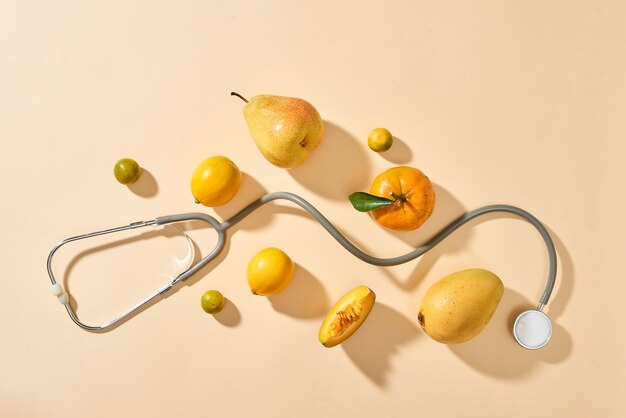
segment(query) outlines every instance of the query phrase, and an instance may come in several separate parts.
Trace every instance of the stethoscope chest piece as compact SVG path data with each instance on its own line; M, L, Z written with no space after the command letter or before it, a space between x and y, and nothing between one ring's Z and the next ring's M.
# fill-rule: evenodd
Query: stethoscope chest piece
M550 320L545 313L536 309L532 309L522 312L516 319L513 328L513 333L516 340L522 347L533 350L538 349L546 345L550 339L552 334L552 325Z

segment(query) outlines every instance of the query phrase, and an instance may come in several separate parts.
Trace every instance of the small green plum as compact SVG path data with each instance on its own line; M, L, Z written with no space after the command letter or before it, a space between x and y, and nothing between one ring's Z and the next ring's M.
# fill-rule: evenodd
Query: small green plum
M130 185L137 181L141 173L141 169L138 163L134 160L130 158L125 158L118 160L114 167L114 175L117 181L122 184L126 185Z
M225 303L225 299L221 292L214 290L209 290L202 295L201 302L202 309L207 313L211 314L215 314L219 312L223 309Z
M368 145L373 151L378 152L383 152L388 150L392 146L393 142L393 137L390 131L384 128L377 128L372 130L368 138Z

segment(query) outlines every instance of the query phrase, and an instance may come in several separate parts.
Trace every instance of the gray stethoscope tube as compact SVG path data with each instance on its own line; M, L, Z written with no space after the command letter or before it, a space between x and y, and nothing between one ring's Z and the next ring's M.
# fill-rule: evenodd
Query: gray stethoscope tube
M311 204L299 196L286 192L276 192L265 195L253 202L229 219L221 223L210 215L197 213L163 216L147 221L134 222L128 225L67 238L56 245L49 254L47 262L48 273L51 280L53 293L65 307L72 320L81 328L91 331L105 330L133 313L157 297L168 292L178 283L190 277L216 257L224 247L226 239L226 231L265 204L274 200L282 199L290 201L300 206L316 220L349 252L363 261L376 266L392 266L405 263L423 255L464 224L480 216L496 212L510 213L524 218L538 230L547 247L549 259L549 270L547 282L539 303L536 309L524 312L517 319L514 328L514 334L517 341L526 348L533 349L545 345L550 337L547 333L545 323L546 319L551 335L551 325L542 310L550 298L556 279L556 251L549 233L539 220L525 210L509 205L492 205L479 208L466 213L452 222L423 245L404 255L388 258L373 257L359 249L346 238ZM169 224L193 220L204 221L211 225L217 234L217 244L210 253L180 274L172 281L109 322L99 326L86 325L78 319L69 302L69 297L55 278L52 269L52 258L56 251L62 246L70 242L125 230ZM544 321L538 325L539 320Z

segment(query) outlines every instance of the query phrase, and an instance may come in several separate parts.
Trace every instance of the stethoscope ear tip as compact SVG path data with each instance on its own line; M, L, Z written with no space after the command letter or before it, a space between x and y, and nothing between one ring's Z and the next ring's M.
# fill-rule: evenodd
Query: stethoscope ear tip
M552 325L550 320L545 313L537 309L532 309L520 313L516 319L513 326L513 333L515 338L519 345L527 349L533 350L538 349L546 345L549 341L552 335Z

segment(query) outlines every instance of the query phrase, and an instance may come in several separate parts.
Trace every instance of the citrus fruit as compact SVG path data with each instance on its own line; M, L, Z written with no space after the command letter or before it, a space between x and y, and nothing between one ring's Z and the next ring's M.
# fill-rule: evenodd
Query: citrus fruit
M286 288L291 281L294 273L294 263L286 253L277 248L272 247L261 250L253 256L248 265L247 274L248 283L253 294L267 296L277 294Z
M215 156L207 159L200 163L193 172L191 183L191 190L196 202L211 207L221 206L231 200L238 190L241 180L241 173L237 166L229 159L222 156Z
M213 314L220 312L223 308L225 303L225 299L223 295L219 291L215 290L209 290L202 295L201 300L201 304L202 308L206 313Z
M117 161L114 167L114 175L118 182L125 185L130 185L137 181L141 173L141 168L135 160L128 158L124 158Z
M426 221L434 209L435 197L434 189L430 180L423 172L415 168L404 166L399 166L387 170L377 176L370 189L370 194L393 200L392 204L370 211L371 215L380 225L391 230L406 231L415 230Z
M384 128L377 128L372 130L368 138L368 145L373 151L378 152L383 152L388 150L392 146L393 142L393 137L390 131Z

